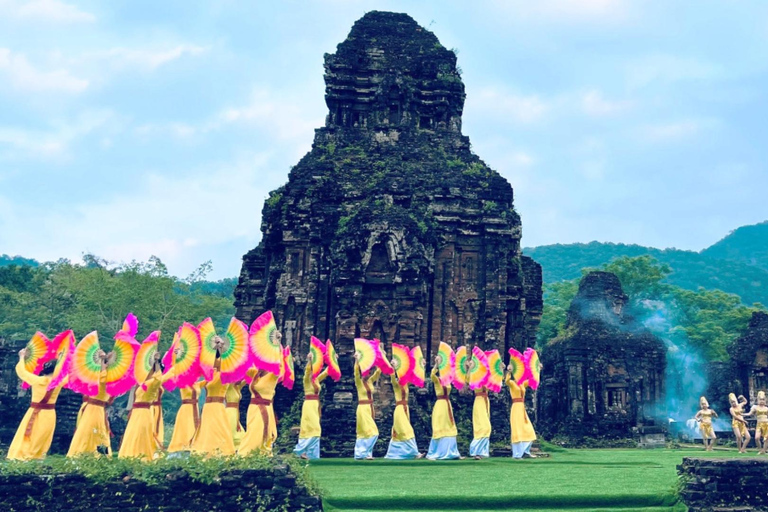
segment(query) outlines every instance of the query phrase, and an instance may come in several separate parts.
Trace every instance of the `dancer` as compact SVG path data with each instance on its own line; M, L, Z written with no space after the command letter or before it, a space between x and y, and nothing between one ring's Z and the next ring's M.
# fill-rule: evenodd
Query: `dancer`
M52 442L56 420L55 404L62 388L66 383L66 378L57 387L48 390L57 361L53 360L46 362L39 375L27 371L24 361L28 356L29 351L25 348L19 352L19 361L15 368L16 372L20 379L30 385L32 394L30 406L24 416L8 449L7 458L13 460L41 460L45 458Z
M473 439L470 445L469 451L469 455L477 460L489 457L489 440L492 430L490 418L490 407L487 387L483 386L474 391L475 395L472 418L473 424Z
M732 418L732 427L737 443L739 453L746 453L746 449L751 439L751 436L747 427L747 423L743 417L743 409L734 393L729 393L730 410L730 414Z
M154 423L154 436L159 440L161 449L163 449L165 445L164 441L165 439L164 422L162 404L162 399L164 392L162 386L158 388L156 399L151 404L150 410Z
M375 420L375 411L373 399L373 387L381 375L381 371L378 367L366 378L362 378L359 362L360 357L356 352L354 356L355 361L354 366L354 378L358 396L358 403L356 411L356 442L354 450L354 459L359 460L364 459L373 460L372 450L378 438L379 432Z
M152 410L153 405L156 401L162 384L174 376L172 369L164 375L159 353L155 352L154 363L145 381L135 391L135 398L129 414L128 421L118 454L118 458L139 458L145 460L152 460L158 457L162 453L163 447L162 439L158 438L157 429L158 417Z
M219 336L215 336L214 345L216 352L213 377L205 385L207 395L202 413L200 426L196 433L191 446L191 451L198 454L227 456L235 454L234 440L225 409L225 397L227 386L221 383L221 351L224 346L224 342Z
M695 420L699 422L703 443L706 451L712 451L716 441L716 437L712 423L712 418L718 418L717 414L714 410L710 409L709 404L705 396L700 397L700 409L695 416Z
M415 435L410 420L410 412L408 404L409 391L407 382L401 384L396 371L391 374L391 381L396 402L390 441L387 453L385 459L407 459L422 458L423 454L419 452L415 439Z
M509 390L512 401L512 406L510 412L510 426L511 434L512 454L514 459L529 458L536 457L529 452L532 444L536 439L536 434L528 416L525 406L525 397L527 386L527 381L518 386L512 375L513 365L508 365L505 382Z
M226 412L232 433L236 450L239 445L245 432L240 421L240 403L242 396L242 388L245 384L245 381L239 381L228 385L225 396L226 402Z
M434 385L435 393L437 398L432 410L432 436L426 458L432 460L461 459L456 440L457 430L449 397L452 387L450 383L442 386L437 374L438 368L439 356L435 356L435 364L431 372L431 380Z
M280 377L274 373L250 369L248 375L252 380L249 386L251 398L247 413L247 428L238 449L238 454L245 455L255 451L267 456L273 456L273 445L277 437L277 428L273 405L276 388Z
M320 373L316 378L312 379L312 361L313 357L310 352L307 357L307 363L303 379L303 384L305 396L302 409L299 438L293 453L304 459L316 459L320 458L321 414L320 394L322 381L327 377L327 368Z
M757 422L755 430L755 438L756 444L759 450L758 454L766 454L768 447L768 406L766 406L766 395L764 391L759 391L757 397L757 405L753 405L750 410L745 416L746 417L756 418Z
M168 446L168 452L173 453L190 450L193 439L200 425L199 397L205 382L201 380L192 385L179 389L181 398L181 405L176 415L172 437Z
M109 357L103 350L99 349L95 354L95 359L101 361L101 369L99 377L98 394L94 397L86 397L86 402L82 407L80 417L66 457L73 457L83 454L91 454L112 455L111 438L112 434L109 428L109 423L106 408L111 405L113 398L108 395L106 391L107 365Z

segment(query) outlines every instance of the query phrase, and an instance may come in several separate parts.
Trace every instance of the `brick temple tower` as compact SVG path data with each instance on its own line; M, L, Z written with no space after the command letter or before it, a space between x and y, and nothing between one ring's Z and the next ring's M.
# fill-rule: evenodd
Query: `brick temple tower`
M261 243L245 255L236 295L237 317L249 322L265 310L273 310L285 341L302 362L311 335L334 340L342 360L342 370L350 378L353 338L360 336L421 347L429 360L441 339L455 346L469 343L485 349L532 346L542 310L541 266L520 253L521 221L513 205L512 185L470 151L470 141L461 131L465 92L453 52L442 46L435 35L404 14L372 11L358 20L334 54L325 54L326 103L329 109L325 126L316 130L313 147L290 172L287 184L271 193L264 206ZM330 389L336 401L347 401L349 384Z

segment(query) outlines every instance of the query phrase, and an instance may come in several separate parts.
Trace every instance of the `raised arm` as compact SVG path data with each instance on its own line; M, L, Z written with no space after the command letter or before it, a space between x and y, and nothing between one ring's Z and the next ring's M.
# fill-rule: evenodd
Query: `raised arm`
M33 385L44 384L46 378L38 376L33 373L27 371L25 365L22 354L20 353L19 360L15 368L17 374L20 379L28 384Z
M378 366L370 376L369 375L368 382L371 384L375 384L380 377L381 375L381 370Z
M312 373L311 354L308 360L305 369L303 380L303 384L306 390L307 389L311 388L312 384Z
M319 384L321 383L327 378L328 374L327 368L326 368L319 374L315 380Z
M438 375L438 369L436 365L432 368L430 375L430 378L434 385L440 385L440 383Z

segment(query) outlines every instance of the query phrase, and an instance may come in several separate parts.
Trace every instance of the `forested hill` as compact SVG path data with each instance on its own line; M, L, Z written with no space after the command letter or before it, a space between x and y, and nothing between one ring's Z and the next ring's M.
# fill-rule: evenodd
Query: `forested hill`
M768 272L768 220L759 224L740 227L718 242L701 252L702 255L712 258L725 259L731 261L737 261L764 269Z
M616 258L648 255L671 267L672 271L666 279L668 283L687 289L695 290L701 287L708 289L717 289L740 296L745 304L759 302L768 306L768 221L760 224L739 228L719 242L699 253L674 249L659 249L635 245L593 242L585 244L557 244L523 249L524 254L530 256L542 265L545 282L550 283L577 278L582 275L582 269L599 267Z
M0 254L0 267L12 265L19 265L32 266L34 267L39 266L39 262L33 259L26 258L19 256L10 256L6 254Z

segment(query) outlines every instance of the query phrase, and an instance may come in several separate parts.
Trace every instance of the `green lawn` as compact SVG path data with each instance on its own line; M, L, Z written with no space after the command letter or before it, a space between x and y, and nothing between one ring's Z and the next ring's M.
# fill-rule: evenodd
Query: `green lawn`
M372 510L405 511L471 510L476 511L520 510L621 511L638 510L646 512L684 510L683 505L676 505L675 487L677 482L676 467L684 456L738 456L735 450L723 450L707 454L702 450L685 449L681 450L569 450L552 453L550 457L517 461L507 458L494 458L480 461L470 460L434 462L430 461L356 461L349 459L327 459L311 462L310 472L324 492L326 510Z

